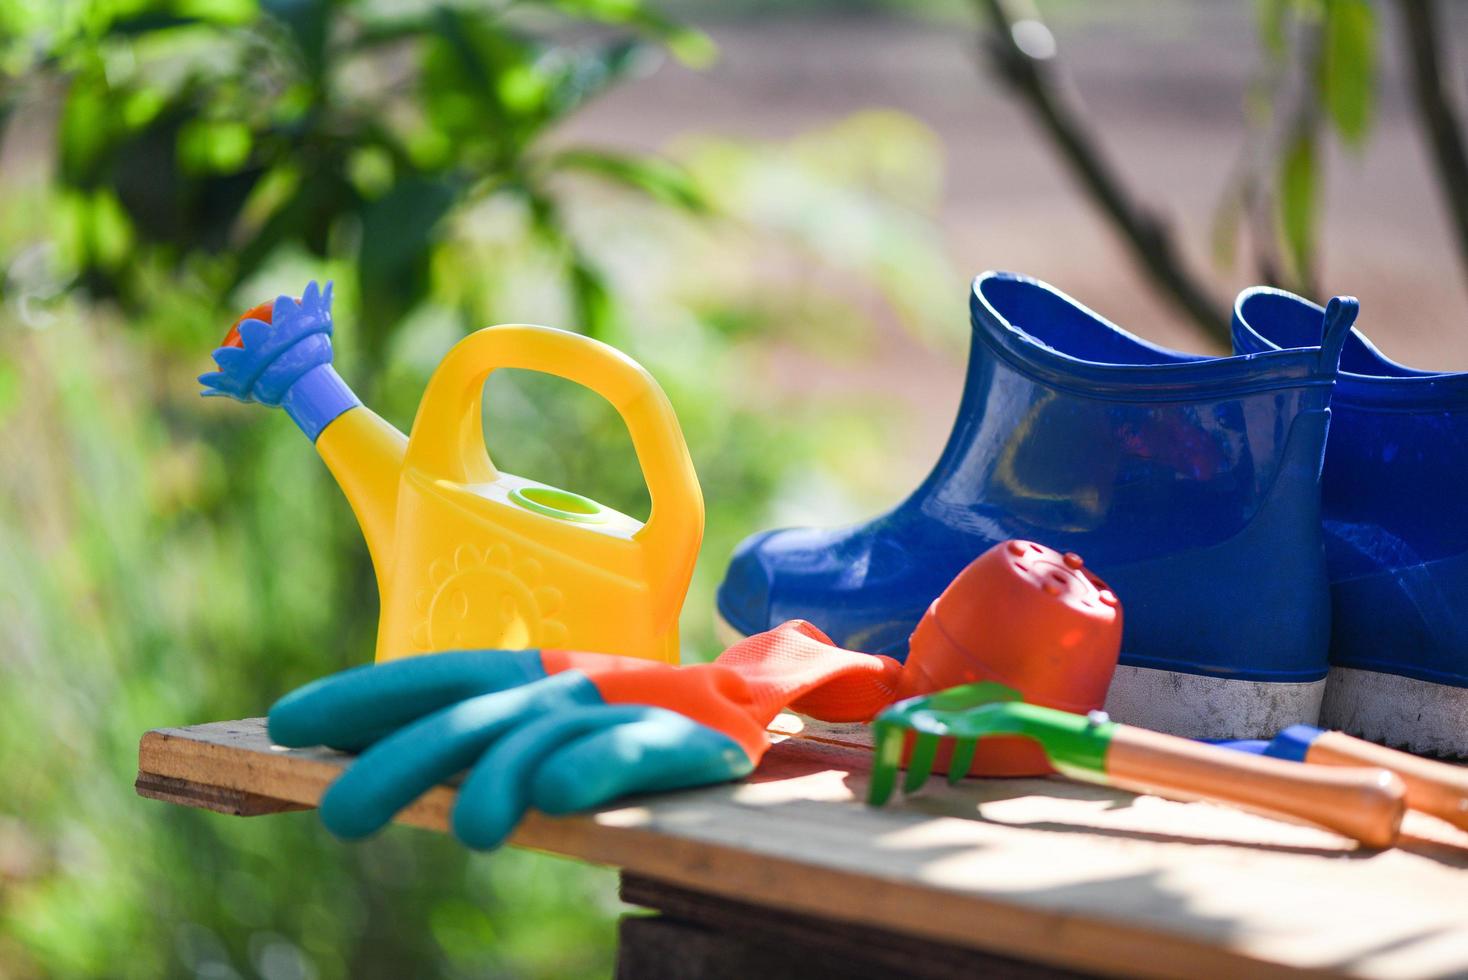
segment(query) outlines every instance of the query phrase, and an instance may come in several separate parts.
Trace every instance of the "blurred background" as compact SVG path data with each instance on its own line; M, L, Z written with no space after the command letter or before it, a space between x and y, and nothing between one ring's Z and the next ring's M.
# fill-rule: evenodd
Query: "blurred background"
M377 600L364 543L323 465L282 413L196 397L211 351L240 310L317 278L335 280L338 366L368 404L405 429L438 358L467 330L526 320L585 331L623 348L654 371L676 405L707 496L709 533L683 620L686 659L713 656L712 591L736 540L770 523L850 521L894 503L920 480L951 424L967 348L966 282L987 267L1035 274L1151 341L1219 352L1233 291L1266 280L1322 300L1337 291L1361 296L1364 328L1388 354L1420 368L1468 370L1468 177L1462 111L1468 8L1422 0L1257 0L1253 2L842 2L574 0L66 0L0 0L0 862L0 976L337 978L347 976L600 977L610 972L618 907L613 873L519 851L473 856L447 838L399 828L359 846L334 842L308 812L245 821L143 801L132 794L137 739L144 729L258 715L290 687L370 658ZM501 466L644 515L648 505L624 429L605 404L561 381L507 373L489 385L486 437Z

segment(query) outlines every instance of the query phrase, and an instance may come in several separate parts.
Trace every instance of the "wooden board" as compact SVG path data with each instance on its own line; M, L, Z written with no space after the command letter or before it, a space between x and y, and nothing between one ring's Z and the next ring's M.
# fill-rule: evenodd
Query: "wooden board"
M785 909L709 895L624 871L620 876L620 897L625 903L658 912L656 916L624 916L619 939L617 980L746 980L754 976L764 980L930 980L1077 980L1091 975L881 929L806 915ZM637 929L636 924L657 923L657 928Z
M1325 832L1199 803L1181 803L1056 780L970 780L953 789L934 779L921 795L879 810L861 805L869 760L856 733L784 717L778 727L790 736L772 749L755 777L746 782L622 803L589 815L557 819L531 814L512 843L610 865L709 895L1075 969L1126 975L1342 975L1418 977L1468 974L1468 836L1427 817L1410 816L1402 847L1374 854ZM244 816L313 805L349 758L324 750L286 750L270 745L260 718L148 732L140 743L139 793ZM454 790L439 786L402 814L401 822L440 831L446 827Z

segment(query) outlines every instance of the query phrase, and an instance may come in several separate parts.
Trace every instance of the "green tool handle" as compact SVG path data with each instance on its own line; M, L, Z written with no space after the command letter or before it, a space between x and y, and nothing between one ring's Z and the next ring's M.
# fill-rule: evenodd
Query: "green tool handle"
M1314 764L1351 767L1372 766L1390 770L1400 777L1406 788L1406 806L1434 816L1468 832L1468 769L1419 757L1372 743L1338 732L1327 732L1320 735L1310 744L1305 761Z
M1389 847L1395 842L1405 808L1406 789L1401 779L1387 769L1313 767L1261 756L1254 756L1130 726L1116 725L1111 731L1105 762L1105 781L1123 788L1223 802L1270 815L1316 824L1375 848Z

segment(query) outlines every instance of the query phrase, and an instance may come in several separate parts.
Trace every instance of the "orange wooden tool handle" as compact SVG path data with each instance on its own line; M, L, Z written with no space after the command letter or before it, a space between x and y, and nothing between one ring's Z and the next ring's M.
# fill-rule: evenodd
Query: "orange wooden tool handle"
M1328 732L1319 736L1310 744L1306 759L1310 763L1334 766L1372 766L1390 770L1400 777L1406 788L1406 806L1432 815L1468 832L1468 769L1419 757L1372 743L1338 732Z
M1340 769L1307 766L1265 757L1253 756L1127 725L1116 727L1106 758L1107 777L1117 785L1228 803L1253 810L1312 823L1377 848L1388 847L1395 841L1405 807L1405 788L1399 777L1384 769Z

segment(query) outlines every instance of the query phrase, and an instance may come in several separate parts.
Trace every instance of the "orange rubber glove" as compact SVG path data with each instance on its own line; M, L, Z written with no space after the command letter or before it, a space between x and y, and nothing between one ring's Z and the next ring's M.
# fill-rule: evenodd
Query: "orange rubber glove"
M844 650L809 622L795 620L740 641L707 665L673 666L611 655L542 649L541 662L548 674L577 669L588 675L606 703L645 704L668 708L733 738L756 766L770 743L766 729L780 711L788 708L827 722L859 722L869 720L894 700L903 669L896 659Z
M754 769L771 743L765 726L787 706L829 721L868 720L893 700L902 666L896 660L842 650L808 622L791 622L738 643L710 664L677 667L637 658L554 650L448 652L359 667L313 683L282 698L269 712L270 735L280 745L367 749L320 802L323 822L340 837L357 838L373 833L420 795L455 773L468 768L453 815L454 834L471 847L491 848L502 842L531 806L551 814L579 811L630 793L677 789L740 778Z

